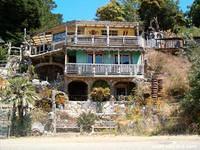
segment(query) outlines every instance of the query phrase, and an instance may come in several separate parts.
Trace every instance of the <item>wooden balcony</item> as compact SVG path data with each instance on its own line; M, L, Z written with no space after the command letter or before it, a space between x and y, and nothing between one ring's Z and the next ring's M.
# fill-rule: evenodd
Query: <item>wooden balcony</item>
M160 39L155 39L147 40L146 43L146 47L150 48L161 49L176 49L183 48L184 46L184 42L182 38L164 38Z
M61 50L63 50L64 45L69 46L78 46L91 47L95 46L99 47L129 47L133 48L134 47L136 48L145 46L145 41L142 37L136 36L108 36L110 37L104 36L82 36L78 35L80 36L68 36L65 40L57 42L48 43L41 45L36 46L38 47L32 47L31 51L31 55L33 56L38 55L42 55L46 53L50 53L55 52Z
M142 37L136 36L108 36L110 37L104 36L84 36L78 35L80 36L69 37L68 40L67 44L77 45L94 46L117 46L121 47L125 46L129 46L144 47L144 41Z
M65 74L72 75L77 74L75 75L86 76L139 76L144 75L144 67L143 65L131 64L95 64L77 63L67 63L65 67Z

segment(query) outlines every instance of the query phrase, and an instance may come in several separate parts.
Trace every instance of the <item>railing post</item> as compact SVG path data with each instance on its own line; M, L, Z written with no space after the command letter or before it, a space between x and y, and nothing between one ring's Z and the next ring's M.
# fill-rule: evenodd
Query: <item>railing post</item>
M95 76L96 70L95 65L93 65L93 73Z
M92 35L92 44L93 46L95 41L94 40L94 35Z
M78 66L78 73L80 76L81 72L81 68L82 67Z
M76 45L78 41L77 34L78 36L78 26L76 24L75 33L75 40L74 41Z
M109 30L109 26L108 25L106 26L107 30L107 45L108 47L110 43Z
M123 45L125 45L125 36L123 36Z
M105 66L106 70L105 68L106 72L105 70L105 75L108 75L108 68L107 67L109 66Z

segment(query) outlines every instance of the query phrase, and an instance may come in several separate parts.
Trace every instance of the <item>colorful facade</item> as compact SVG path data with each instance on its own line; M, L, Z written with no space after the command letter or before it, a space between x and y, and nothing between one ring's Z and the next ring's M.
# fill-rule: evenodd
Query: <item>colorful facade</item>
M64 80L64 90L69 96L70 100L87 100L92 88L96 85L107 84L111 90L111 94L117 98L122 95L129 95L132 89L138 84L138 80L144 78L144 39L139 34L139 24L130 22L120 22L98 21L72 21L48 30L48 31L33 36L31 41L32 45L30 55L33 63L40 78L44 80L46 79L50 81L56 80L58 76L62 76Z

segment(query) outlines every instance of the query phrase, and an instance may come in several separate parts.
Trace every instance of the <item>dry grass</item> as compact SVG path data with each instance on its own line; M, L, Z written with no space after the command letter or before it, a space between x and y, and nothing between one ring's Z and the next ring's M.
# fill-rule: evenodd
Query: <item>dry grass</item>
M156 51L152 51L147 54L147 56L149 64L149 69L151 73L151 74L156 72L156 73L160 74L160 77L163 78L164 83L163 86L164 89L163 92L166 97L171 96L177 98L183 96L186 91L187 91L189 87L188 82L188 73L191 65L189 61L185 58L164 53Z

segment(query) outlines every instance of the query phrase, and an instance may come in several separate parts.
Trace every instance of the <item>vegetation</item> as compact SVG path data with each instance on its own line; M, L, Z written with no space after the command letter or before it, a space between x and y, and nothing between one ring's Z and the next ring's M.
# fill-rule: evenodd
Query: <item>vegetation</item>
M109 99L111 95L110 90L109 88L105 88L99 87L97 88L93 88L91 93L90 95L93 101L97 102L97 112L101 113L102 111L102 102L108 100L109 100Z
M144 22L145 28L146 29L150 26L151 26L151 21L154 20L154 24L152 24L152 26L158 30L159 27L160 29L161 30L166 30L170 29L174 31L176 30L177 26L183 26L185 25L185 21L183 13L180 11L178 5L177 1L171 0L143 0L140 7L139 12L141 20ZM155 24L156 22L156 20L159 26L158 28Z
M2 0L0 4L0 15L1 13L0 20L1 24L0 25L1 30L0 31L0 35L2 36L3 40L8 41L14 42L15 44L20 43L23 39L23 33L25 27L29 33L35 32L36 31L43 30L56 25L62 22L62 16L59 14L52 14L51 10L55 8L56 6L55 2L52 0L15 0L15 2L12 1L14 0Z
M93 88L93 89L90 95L93 100L99 102L106 101L104 100L109 100L110 96L110 89L109 88L105 88L99 87L97 88Z
M1 101L5 103L12 104L13 106L12 130L12 134L15 135L21 135L23 136L28 134L28 132L30 129L31 122L30 115L28 112L28 108L33 107L35 102L38 98L36 92L35 94L35 89L29 81L25 78L20 77L16 77L14 78L9 80L9 84L6 88L6 89L2 91L1 97Z
M123 19L124 14L123 9L119 2L118 2L115 0L111 0L108 4L97 9L96 16L97 16L97 20L106 21L124 21L124 17Z
M192 24L196 26L196 27L200 27L200 12L199 14L200 10L200 0L194 0L194 1L191 7L190 8L188 15L192 22Z
M7 58L7 53L6 49L1 46L0 47L0 60L6 60Z
M199 117L200 111L200 76L200 72L199 68L200 64L200 54L199 47L198 47L194 49L192 55L192 64L191 71L189 77L189 81L190 87L191 87L184 100L182 104L182 107L184 111L184 116L188 117L187 118L188 124L193 124L193 123L197 125L198 126L200 126L200 115ZM200 133L200 129L198 132Z
M90 112L86 113L85 112L83 113L77 118L77 122L78 126L82 128L84 132L85 130L87 132L91 131L92 125L96 124L95 123L95 119L96 121L97 119L96 115Z

